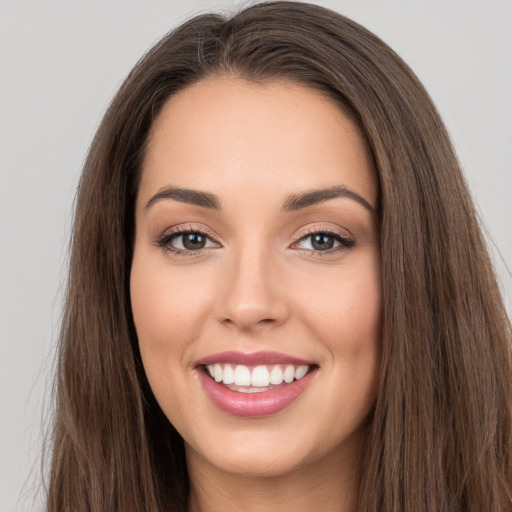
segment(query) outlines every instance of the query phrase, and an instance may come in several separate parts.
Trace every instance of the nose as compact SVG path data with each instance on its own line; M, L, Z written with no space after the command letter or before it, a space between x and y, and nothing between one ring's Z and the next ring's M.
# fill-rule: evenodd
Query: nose
M228 326L234 326L243 331L258 330L265 327L278 326L285 322L289 315L289 305L286 299L286 292L279 278L279 270L275 260L267 247L259 250L244 250L226 264L226 271L222 277L222 282L216 303L216 316L219 321Z

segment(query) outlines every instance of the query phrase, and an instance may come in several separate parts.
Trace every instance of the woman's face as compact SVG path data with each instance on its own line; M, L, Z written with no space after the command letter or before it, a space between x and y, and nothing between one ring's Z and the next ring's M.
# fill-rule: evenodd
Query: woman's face
M375 399L380 352L381 297L377 221L374 211L378 193L370 159L357 127L332 100L311 89L289 82L256 84L232 77L199 82L169 99L151 129L136 206L136 235L131 277L131 302L145 371L159 405L184 439L189 465L209 465L227 472L249 475L281 475L332 458L349 458L362 437L364 421Z

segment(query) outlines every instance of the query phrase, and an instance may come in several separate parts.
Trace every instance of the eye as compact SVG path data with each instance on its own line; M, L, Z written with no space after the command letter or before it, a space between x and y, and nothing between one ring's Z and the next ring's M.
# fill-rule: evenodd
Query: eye
M219 245L203 232L197 230L193 230L175 232L164 236L158 241L158 245L171 252L183 254L189 254L194 252L198 252L204 249L212 247L218 247Z
M318 231L319 232L314 232L302 237L293 247L318 252L334 252L338 250L347 249L352 247L355 245L355 241L337 233Z

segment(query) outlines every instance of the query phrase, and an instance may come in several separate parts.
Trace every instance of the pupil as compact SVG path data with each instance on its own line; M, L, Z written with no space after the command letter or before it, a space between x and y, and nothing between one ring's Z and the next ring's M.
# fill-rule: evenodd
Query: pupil
M334 241L333 237L327 235L321 234L317 234L313 236L312 245L315 250L321 250L319 251L331 249L334 245Z
M205 245L205 237L199 234L194 233L190 233L183 236L183 245L186 249L191 250L195 250L203 248Z

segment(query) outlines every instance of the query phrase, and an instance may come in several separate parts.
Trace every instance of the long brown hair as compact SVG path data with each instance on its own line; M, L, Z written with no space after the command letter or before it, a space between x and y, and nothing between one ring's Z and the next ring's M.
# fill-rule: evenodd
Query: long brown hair
M383 357L379 392L370 421L359 500L360 511L401 512L503 512L512 510L512 392L511 331L470 197L444 126L426 91L406 64L375 35L341 15L315 5L285 1L256 4L229 18L211 14L194 17L170 33L143 57L128 76L107 111L90 148L78 190L66 304L61 332L52 456L47 503L48 511L186 511L188 486L183 441L160 410L144 374L130 309L129 280L134 230L134 203L147 134L163 103L177 91L197 81L220 75L232 75L257 82L286 78L323 91L351 113L366 138L380 186L379 212L383 301Z

